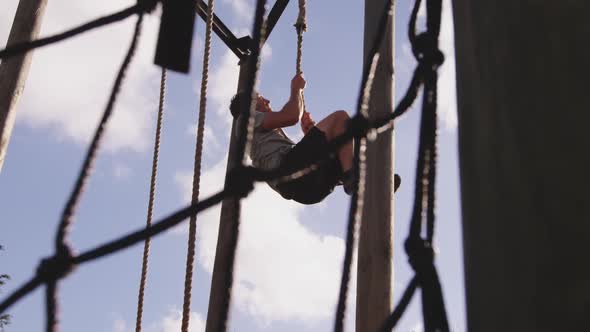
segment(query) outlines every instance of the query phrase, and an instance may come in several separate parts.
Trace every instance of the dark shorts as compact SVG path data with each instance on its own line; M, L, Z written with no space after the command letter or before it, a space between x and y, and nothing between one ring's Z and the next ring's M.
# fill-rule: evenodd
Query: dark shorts
M322 164L320 168L304 176L292 181L279 185L278 189L282 196L287 199L292 199L303 204L314 204L321 201L332 192L334 188L339 181L342 173L340 163L337 156ZM328 142L324 133L316 127L313 127L284 157L281 163L281 167L285 167L289 172L294 172L312 164L317 159L328 154Z

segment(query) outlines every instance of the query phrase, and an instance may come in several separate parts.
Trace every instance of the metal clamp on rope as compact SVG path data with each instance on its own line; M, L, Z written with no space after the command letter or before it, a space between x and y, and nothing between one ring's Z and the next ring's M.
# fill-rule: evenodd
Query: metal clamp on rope
M427 32L423 32L416 36L415 42L412 46L413 52L417 60L422 64L426 65L430 65L431 69L433 70L439 67L444 61L444 55L437 45L437 40L433 37Z
M196 2L192 0L162 0L162 13L159 33L155 58L155 64L168 69L184 73L189 72L194 23L196 12Z
M42 280L46 282L58 280L63 278L74 270L75 266L72 253L70 248L66 246L62 246L58 252L54 256L47 258L43 259L37 269L37 276Z
M247 197L250 192L254 190L255 171L252 167L248 167L240 165L234 168L228 173L227 184L225 189L228 194L241 198Z

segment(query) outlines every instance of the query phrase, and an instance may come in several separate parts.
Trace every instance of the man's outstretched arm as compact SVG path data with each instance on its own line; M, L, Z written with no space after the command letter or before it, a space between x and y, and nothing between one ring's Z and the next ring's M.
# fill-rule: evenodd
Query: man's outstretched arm
M306 82L301 74L297 74L291 81L290 98L279 112L271 112L266 114L262 126L265 129L270 130L281 127L286 127L294 125L298 123L303 113L303 103L302 92L305 87Z

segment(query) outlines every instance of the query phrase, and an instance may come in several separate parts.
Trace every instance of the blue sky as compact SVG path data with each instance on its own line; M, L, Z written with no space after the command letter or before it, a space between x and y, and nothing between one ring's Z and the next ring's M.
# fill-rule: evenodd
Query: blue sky
M7 249L0 256L0 272L13 276L1 295L5 295L31 276L41 258L51 254L56 225L100 113L103 109L115 75L130 40L134 18L36 52L19 109L7 157L0 176L0 243ZM340 188L321 204L309 207L283 200L262 183L245 202L238 252L230 331L326 331L331 329L344 250L343 236L349 202ZM145 224L160 70L152 64L159 15L152 15L146 22L138 52L124 86L95 169L72 230L72 245L80 252ZM307 82L306 101L313 118L319 120L338 108L354 113L362 66L363 0L344 2L332 1L308 2L308 31L305 35L303 65ZM437 263L453 331L465 331L465 319L458 172L454 64L450 2L445 0L441 45L448 61L441 69L439 155L436 246L438 250ZM80 267L61 283L61 331L102 331L125 332L134 330L142 246L136 247ZM186 204L190 195L201 70L204 24L199 20L195 37L190 75L169 74L154 218L161 217ZM183 224L152 241L144 320L144 331L179 331L188 224ZM238 59L215 37L212 58L201 194L205 196L222 188L231 119L226 107L237 86ZM404 180L395 198L394 253L394 296L395 302L412 275L403 249L413 198L413 182L417 148L419 107L415 106L395 124L395 168ZM296 1L292 1L275 29L264 51L259 88L277 110L286 101L289 83L295 69L296 36L292 25L296 18ZM219 211L216 207L198 217L196 266L193 286L191 331L204 331ZM41 34L50 34L131 5L133 1L114 0L107 3L94 1L49 1ZM395 39L395 97L402 97L414 65L406 35L411 1L398 1L396 8ZM38 331L44 329L43 293L40 289L11 308L13 322L7 331ZM254 0L217 0L215 8L219 15L238 37L250 33ZM396 331L421 331L420 299L417 295ZM18 0L6 0L0 12L0 40L6 40ZM347 327L352 330L354 315L353 300L348 312ZM302 137L298 125L286 130L295 139Z

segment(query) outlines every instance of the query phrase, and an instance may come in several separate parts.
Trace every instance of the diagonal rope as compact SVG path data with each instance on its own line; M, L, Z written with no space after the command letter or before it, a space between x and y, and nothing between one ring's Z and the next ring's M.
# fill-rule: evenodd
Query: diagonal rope
M82 33L110 24L123 20L135 14L141 14L146 12L150 12L155 8L157 1L148 0L150 1L140 1L136 4L113 14L99 18L67 31L51 36L31 41L26 41L7 46L5 49L0 50L0 59L4 59L45 46L70 38Z
M334 327L334 331L339 332L344 331L344 324L352 263L353 252L355 248L357 231L362 217L362 212L365 198L364 194L365 188L366 162L365 154L366 150L366 138L362 137L358 141L359 144L355 144L354 159L354 177L356 186L351 199L351 203L349 211L349 218L346 237L346 245L341 282ZM363 76L362 92L358 102L356 118L368 119L368 104L370 99L374 77L378 62L379 57L378 53L374 53L371 57L372 61Z
M209 73L209 67L211 48L211 36L214 8L214 0L208 0L206 27L206 31L201 84L198 122L197 131L197 140L195 150L194 168L192 197L191 201L193 205L199 201L201 166L206 112L207 92ZM196 215L190 216L189 227L189 233L186 265L183 310L181 329L182 332L188 332L190 320L190 312L195 251L196 231L196 224L197 220Z
M154 148L150 189L147 214L146 227L150 227L152 224L153 209L155 198L155 193L160 143L162 124L163 120L166 79L166 69L162 67L160 86L160 94ZM151 238L149 237L145 239L142 264L142 268L138 298L138 303L136 321L136 332L140 332L142 328L143 309L144 303L145 287L147 279L148 262Z
M54 257L42 263L37 273L43 276L47 283L46 300L47 322L47 331L57 331L58 327L57 313L59 312L57 297L58 289L58 284L57 280L61 278L74 267L71 250L66 238L69 229L72 223L76 208L80 200L83 191L88 181L92 168L94 164L100 143L102 140L105 128L114 108L115 103L127 70L135 53L143 21L143 14L140 14L136 23L134 33L131 44L118 73L109 99L101 120L97 128L93 139L88 151L71 196L67 203L62 216L62 220L59 226L56 238L56 253Z

